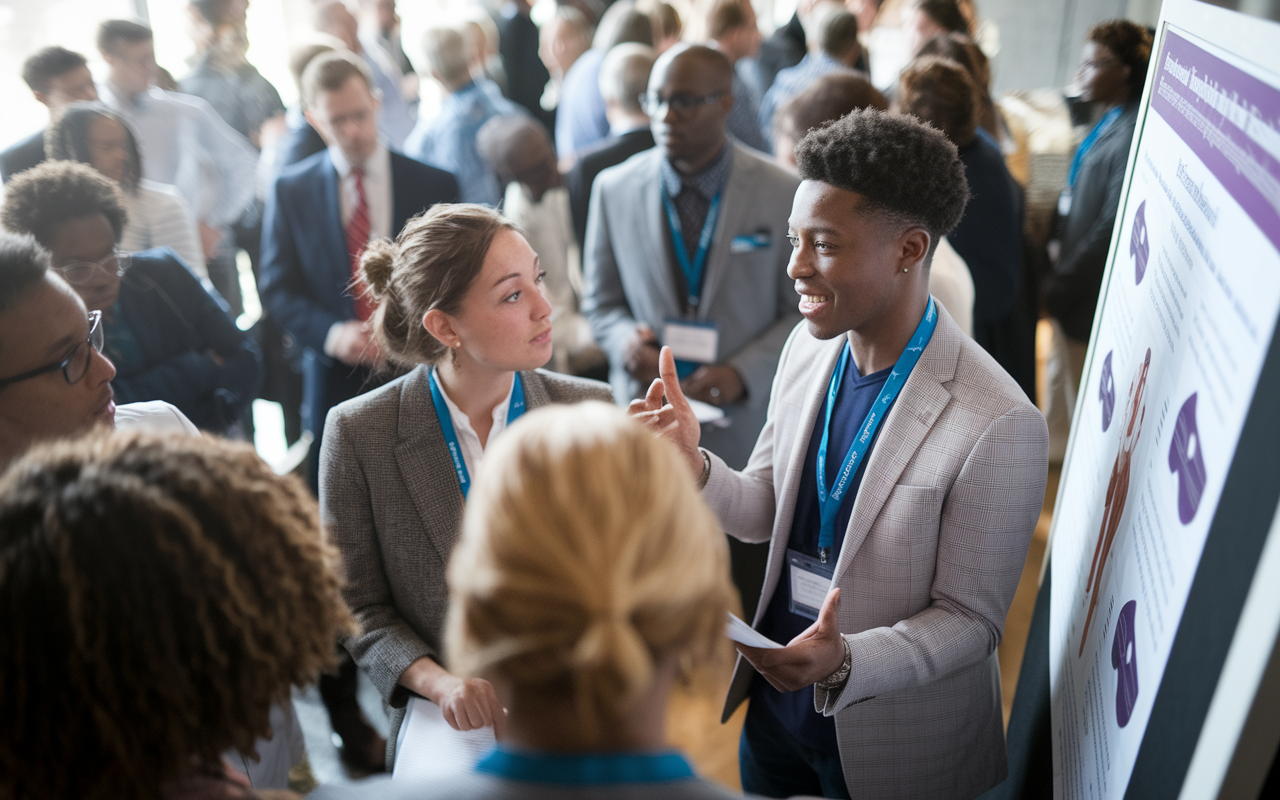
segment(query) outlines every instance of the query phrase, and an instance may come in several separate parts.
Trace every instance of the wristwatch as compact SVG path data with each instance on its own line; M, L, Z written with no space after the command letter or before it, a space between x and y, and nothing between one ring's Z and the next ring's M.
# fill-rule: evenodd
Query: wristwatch
M699 490L702 490L708 482L711 467L711 463L708 452L702 448L698 448L704 461L704 467L695 487Z
M828 691L839 689L846 683L851 673L852 659L848 640L842 637L844 652L843 662L837 670L827 677L817 682L816 687Z

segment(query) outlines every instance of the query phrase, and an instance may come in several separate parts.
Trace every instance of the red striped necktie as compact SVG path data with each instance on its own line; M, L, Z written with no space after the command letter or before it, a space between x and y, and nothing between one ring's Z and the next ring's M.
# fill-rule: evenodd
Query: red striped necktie
M352 282L350 290L354 296L356 315L361 321L368 320L374 309L372 298L366 296L364 283L360 271L360 260L370 238L371 224L363 179L363 168L353 168L351 174L355 183L357 201L346 227L346 240L351 266Z

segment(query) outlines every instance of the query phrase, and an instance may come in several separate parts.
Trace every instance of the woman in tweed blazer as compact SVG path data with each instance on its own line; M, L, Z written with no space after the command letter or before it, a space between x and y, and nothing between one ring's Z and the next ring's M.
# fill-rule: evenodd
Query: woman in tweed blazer
M321 513L329 536L342 554L347 581L344 595L363 631L344 642L359 665L366 669L392 712L386 763L393 764L396 738L411 692L438 703L447 721L460 731L492 725L501 733L505 714L490 685L481 679L462 680L443 666L441 639L447 603L445 568L458 537L466 490L489 441L525 408L613 397L606 384L538 371L551 357L551 307L542 288L538 259L518 231L496 212L479 206L440 204L408 223L396 242L373 242L362 257L362 276L378 306L370 321L375 342L393 362L414 367L407 375L330 410L324 431L320 480Z

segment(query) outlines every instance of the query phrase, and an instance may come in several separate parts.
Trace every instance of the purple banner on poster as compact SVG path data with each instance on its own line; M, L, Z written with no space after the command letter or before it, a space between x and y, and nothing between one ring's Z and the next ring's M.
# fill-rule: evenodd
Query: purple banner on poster
M1280 90L1210 54L1169 30L1156 63L1150 104L1198 156L1278 250L1280 247ZM1193 202L1206 211L1197 187L1192 184Z

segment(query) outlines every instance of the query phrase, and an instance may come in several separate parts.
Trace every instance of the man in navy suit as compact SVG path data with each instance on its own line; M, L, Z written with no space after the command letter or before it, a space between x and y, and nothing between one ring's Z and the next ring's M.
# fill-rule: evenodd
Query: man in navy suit
M268 195L264 216L260 294L269 313L303 347L303 427L316 437L311 450L309 483L317 491L319 442L328 409L380 384L375 366L382 360L368 324L371 307L351 286L362 251L372 238L397 236L408 219L436 203L458 201L458 184L452 175L390 151L379 140L377 121L379 101L368 65L349 52L332 52L314 58L302 75L302 90L307 119L326 141L328 148L284 169ZM386 745L363 717L356 701L355 664L347 657L340 662L337 676L322 676L320 690L335 731L342 737L344 759L366 770L380 771Z
M457 201L459 189L453 176L389 150L379 140L377 122L379 102L370 73L363 60L346 52L331 52L316 58L306 69L302 82L307 118L325 140L329 148L283 170L268 197L265 209L260 293L269 312L304 349L303 427L314 434L311 485L315 488L321 434L328 408L378 385L372 368L382 360L367 323L371 309L351 286L363 247L374 238L395 237L409 218L436 203Z

